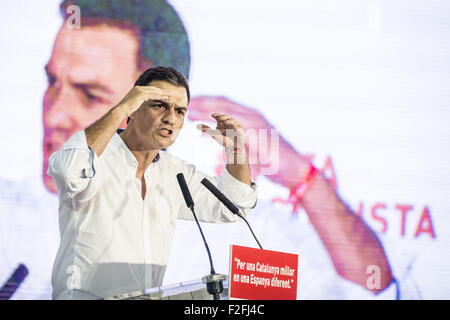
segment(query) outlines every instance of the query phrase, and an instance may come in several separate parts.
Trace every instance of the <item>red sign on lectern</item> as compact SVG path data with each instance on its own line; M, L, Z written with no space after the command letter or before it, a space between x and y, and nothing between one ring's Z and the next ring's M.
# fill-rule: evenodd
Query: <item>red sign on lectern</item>
M293 254L233 245L232 244L230 258L229 299L268 300L295 300L297 296L298 254Z

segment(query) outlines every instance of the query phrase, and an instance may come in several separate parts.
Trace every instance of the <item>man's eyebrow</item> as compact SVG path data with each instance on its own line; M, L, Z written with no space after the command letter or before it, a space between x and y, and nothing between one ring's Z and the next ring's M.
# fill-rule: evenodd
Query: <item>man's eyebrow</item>
M152 102L156 103L165 104L163 105L168 105L167 102L163 101L164 100L160 100L154 99L156 100L151 100Z
M162 105L168 106L168 103L166 101L160 100L151 100L155 103L164 104ZM187 111L187 107L183 106L179 106L177 104L175 108L178 109L184 109L182 110Z
M93 82L82 82L78 83L74 83L74 86L83 90L97 90L102 92L106 94L112 94L112 91L107 87L99 83Z

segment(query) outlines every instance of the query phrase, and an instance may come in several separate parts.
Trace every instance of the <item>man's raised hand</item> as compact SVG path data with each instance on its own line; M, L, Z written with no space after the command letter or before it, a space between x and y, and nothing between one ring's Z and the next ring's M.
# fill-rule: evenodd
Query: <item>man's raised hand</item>
M124 108L125 113L128 118L145 103L150 100L158 100L168 102L170 98L168 94L163 90L157 87L153 86L134 86L119 103L116 107Z
M234 153L238 151L244 151L245 147L245 135L244 131L239 123L234 119L226 114L218 113L214 113L210 116L215 119L217 123L216 125L216 129L213 129L208 126L204 124L197 125L197 128L210 136L226 149L226 151Z

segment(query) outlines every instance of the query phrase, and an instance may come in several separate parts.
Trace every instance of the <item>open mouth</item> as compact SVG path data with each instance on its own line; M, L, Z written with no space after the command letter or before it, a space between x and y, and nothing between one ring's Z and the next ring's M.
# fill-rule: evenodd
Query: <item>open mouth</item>
M173 130L165 128L161 128L163 129L159 129L161 130L159 131L161 135L165 137L169 137L173 134Z

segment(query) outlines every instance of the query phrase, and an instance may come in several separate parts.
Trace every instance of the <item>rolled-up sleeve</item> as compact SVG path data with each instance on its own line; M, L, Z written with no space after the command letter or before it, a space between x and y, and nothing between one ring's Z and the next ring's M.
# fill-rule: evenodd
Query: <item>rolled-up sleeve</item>
M83 194L83 198L89 198L88 194L92 193L96 190L95 186L99 184L100 176L98 169L99 158L91 148L87 144L84 129L73 135L63 146L63 147L55 152L50 156L47 174L53 178L57 187L59 194L67 198L73 198L79 194Z
M248 209L252 208L256 205L257 197L257 187L255 183L250 186L238 180L231 175L225 167L223 174L216 179L219 181L219 189L237 206L241 208L244 214L248 214Z

